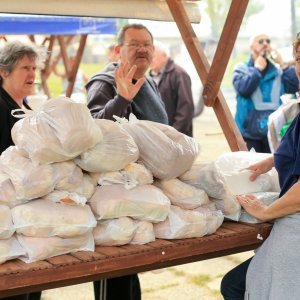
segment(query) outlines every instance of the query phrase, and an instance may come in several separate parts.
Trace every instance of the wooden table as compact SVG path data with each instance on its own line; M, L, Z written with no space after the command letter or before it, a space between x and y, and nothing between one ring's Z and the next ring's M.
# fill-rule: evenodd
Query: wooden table
M273 224L265 223L252 225L232 222L224 222L222 226L214 234L200 238L185 239L179 240L163 240L159 239L146 245L127 245L119 247L96 247L95 252L77 252L73 254L63 255L34 263L27 264L17 259L6 262L0 266L0 297L16 295L30 292L55 288L97 280L131 274L203 260L250 250L254 249L259 246L263 241L259 238L265 239L269 234Z

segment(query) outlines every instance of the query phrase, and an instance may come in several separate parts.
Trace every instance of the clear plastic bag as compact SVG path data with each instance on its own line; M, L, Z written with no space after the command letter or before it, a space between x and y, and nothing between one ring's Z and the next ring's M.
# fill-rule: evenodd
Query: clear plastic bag
M163 192L154 186L150 185L142 185L128 190L122 185L115 184L110 186L98 186L92 198L88 201L95 215L97 220L116 218L127 216L143 221L158 222L165 220L169 212L170 206L170 200L163 193Z
M178 177L190 168L195 160L199 152L199 145L195 139L179 132L171 126L166 125L150 121L142 120L137 120L134 115L130 115L129 122L126 123L124 120L120 120L124 129L129 132L138 146L140 152L140 156L139 158L146 167L150 170L154 177L166 180Z
M84 170L90 172L103 172L116 171L122 169L128 164L137 160L139 156L139 149L131 136L117 123L110 120L100 119L96 119L95 121L103 134L103 139L93 147L79 155L74 161Z
M27 152L34 164L43 164L68 160L76 157L81 153L94 146L102 140L102 133L99 127L97 126L88 109L85 104L77 103L66 97L58 97L47 100L37 111L26 112L25 118L24 118L15 123L12 129L12 139L17 146Z
M96 225L96 220L88 205L82 206L65 204L52 202L53 201L42 199L37 199L25 204L14 207L12 211L13 222L18 234L35 237L44 237L59 236L64 238L77 236L91 232Z

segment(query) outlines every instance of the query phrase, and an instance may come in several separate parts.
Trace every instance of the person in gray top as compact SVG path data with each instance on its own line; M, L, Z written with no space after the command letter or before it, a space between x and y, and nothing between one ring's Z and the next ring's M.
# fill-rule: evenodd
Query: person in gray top
M172 126L180 132L189 136L193 136L194 103L192 93L192 85L190 76L182 67L177 64L169 57L168 50L163 43L155 42L154 44L155 48L154 55L151 66L150 75L154 80L158 86L161 96L161 97L165 104L167 113L168 113L169 125Z
M163 101L160 97L159 92L153 80L145 75L146 72L152 60L154 49L152 36L148 29L142 25L138 24L132 24L125 27L119 36L118 43L115 47L115 51L120 55L119 61L111 63L101 72L92 77L86 85L88 106L94 118L102 118L114 120L113 115L128 118L131 112L139 119L144 120L148 120L165 124L168 124L168 119Z
M160 97L159 92L153 80L145 75L152 61L154 49L152 33L144 26L139 24L129 24L121 29L118 39L118 43L115 47L116 54L119 54L119 61L111 63L107 66L102 71L91 78L86 86L88 107L93 117L114 120L113 116L123 117L128 118L131 112L140 120L148 120L164 124L168 124L168 118L163 101ZM94 290L95 300L141 300L141 291L139 281L137 274L125 276L94 282Z

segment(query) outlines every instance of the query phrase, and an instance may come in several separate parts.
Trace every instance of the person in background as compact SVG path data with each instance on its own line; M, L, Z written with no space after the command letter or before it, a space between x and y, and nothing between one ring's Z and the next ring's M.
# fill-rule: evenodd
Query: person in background
M280 96L286 93L295 94L298 89L298 80L296 75L294 66L290 66L284 62L279 52L275 49L271 47L271 41L268 35L264 34L258 34L250 39L250 47L251 55L248 61L238 64L235 68L233 74L233 85L237 94L237 102L235 120L246 143L248 149L254 148L257 152L270 153L269 143L267 138L268 126L268 116L279 107L281 103Z
M108 62L114 62L118 61L119 57L119 55L120 54L116 53L115 48L115 44L110 45L107 49L107 58Z
M152 61L154 49L153 42L153 37L151 33L144 25L138 24L129 24L122 28L118 36L118 42L114 49L119 56L119 61L110 63L98 74L92 77L86 86L87 90L87 104L93 117L114 120L113 115L128 118L131 112L139 119L168 124L168 118L163 101L161 100L158 89L153 80L145 75ZM94 282L95 300L141 300L141 295L140 284L137 274L125 276Z
M253 181L261 174L267 173L274 165L278 173L281 191L278 199L269 206L264 204L252 195L243 195L237 196L237 200L245 210L256 218L262 221L266 221L275 220L272 230L269 236L262 245L256 252L254 257L249 259L226 274L221 283L221 292L225 300L249 299L250 300L280 300L285 299L294 300L299 299L300 289L300 259L299 255L300 249L300 237L299 233L300 227L300 138L300 115L299 112L288 129L274 155L248 168L253 171L249 179ZM293 45L294 56L296 63L296 70L298 78L300 79L300 37L299 33Z
M86 97L85 84L87 83L88 79L88 78L84 73L82 69L78 68L76 76L72 93L71 98L76 102L82 103L86 103ZM53 73L57 76L62 78L63 91L63 95L65 96L69 82L68 79L66 72L63 70L59 70L57 67L57 63L53 63L52 65ZM69 65L71 70L72 68L75 63L76 59L76 55L72 53L69 57Z
M42 48L40 49L33 45L23 43L19 41L12 41L6 43L0 50L0 118L1 122L0 135L0 154L10 146L14 145L11 135L11 130L14 125L19 119L18 119L11 115L11 110L23 108L29 109L31 108L24 102L24 98L35 93L35 77L37 67L41 67L46 58L46 50ZM38 300L41 296L41 291L29 294L3 298L0 299L11 300Z
M194 106L191 84L191 79L187 72L182 67L177 64L169 57L168 50L163 44L156 42L154 43L155 49L153 59L151 65L150 75L154 80L158 86L162 98L165 104L167 113L168 114L169 124L179 131L189 136L193 136L193 128Z

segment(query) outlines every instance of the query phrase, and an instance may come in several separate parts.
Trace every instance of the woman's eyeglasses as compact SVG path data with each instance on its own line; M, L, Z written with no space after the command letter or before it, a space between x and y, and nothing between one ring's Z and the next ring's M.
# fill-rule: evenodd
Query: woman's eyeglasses
M267 38L265 39L260 39L257 41L259 44L263 44L265 42L268 44L272 43L271 42L271 40Z

